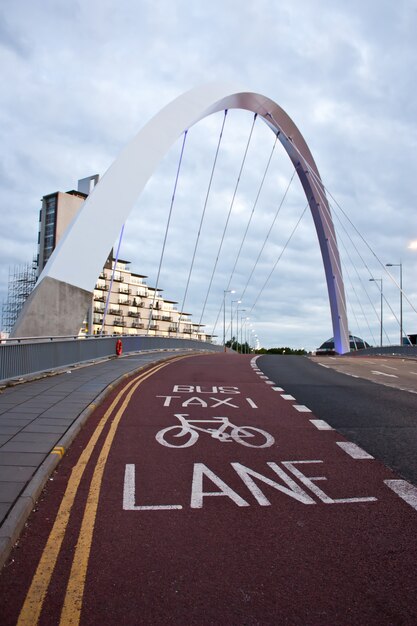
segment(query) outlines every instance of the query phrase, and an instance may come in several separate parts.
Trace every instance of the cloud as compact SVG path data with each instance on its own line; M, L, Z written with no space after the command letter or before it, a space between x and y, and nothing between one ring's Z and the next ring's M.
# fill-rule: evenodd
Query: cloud
M74 188L79 178L106 171L126 143L162 107L185 90L210 80L228 80L273 98L288 112L307 140L327 188L338 231L349 304L351 330L378 333L378 321L372 308L378 308L378 295L368 277L382 275L384 263L403 261L405 291L416 306L415 251L409 246L415 230L416 108L412 70L417 64L415 41L416 5L410 0L394 5L387 0L376 3L331 1L231 2L190 3L183 0L153 2L143 0L118 3L113 0L19 2L10 4L0 26L0 51L4 86L0 96L0 128L2 135L0 206L3 227L0 254L0 302L5 293L9 266L30 261L36 246L39 199L46 193ZM231 281L238 294L243 291L292 174L291 163L279 143L276 148L244 244L243 239L275 136L261 120L257 120L221 252L219 246L253 119L249 112L229 112L194 265L186 307L198 322L218 252L219 257L204 317L209 329L215 322L241 245L242 249ZM322 263L311 215L307 212L251 314L261 344L315 347L332 334ZM189 130L159 285L167 297L182 302L222 122L222 114L215 115ZM149 284L155 283L180 150L180 138L157 169L127 222L122 252L137 272L149 275ZM246 290L244 307L251 309L306 203L299 183L295 178ZM384 290L398 314L398 290L384 273ZM406 332L415 332L415 312L404 307ZM385 324L393 342L399 331L390 312Z

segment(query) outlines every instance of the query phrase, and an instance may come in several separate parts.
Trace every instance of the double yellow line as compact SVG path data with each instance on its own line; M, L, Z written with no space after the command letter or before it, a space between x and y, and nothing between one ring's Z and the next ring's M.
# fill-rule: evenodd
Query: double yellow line
M62 544L74 502L82 477L100 436L118 404L122 400L111 424L97 460L92 479L73 560L60 620L60 626L69 626L78 625L80 620L85 583L95 521L103 475L108 456L118 425L136 389L146 380L171 363L188 357L182 356L158 365L142 373L131 381L120 391L103 416L73 469L53 526L19 616L17 626L35 626L38 622Z

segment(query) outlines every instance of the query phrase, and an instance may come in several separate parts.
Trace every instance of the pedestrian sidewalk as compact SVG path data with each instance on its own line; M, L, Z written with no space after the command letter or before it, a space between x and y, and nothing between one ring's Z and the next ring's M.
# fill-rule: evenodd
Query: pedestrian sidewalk
M60 460L59 449L55 455L50 453L58 446L67 448L98 403L124 378L150 364L167 358L179 352L158 351L142 353L71 367L60 373L4 388L0 394L0 567L2 566L19 535L46 481Z

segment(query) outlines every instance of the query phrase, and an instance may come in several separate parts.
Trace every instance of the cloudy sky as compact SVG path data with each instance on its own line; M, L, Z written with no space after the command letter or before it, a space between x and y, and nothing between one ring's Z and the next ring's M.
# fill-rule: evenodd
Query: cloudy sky
M417 250L410 245L417 240L417 108L416 104L417 30L417 0L279 0L275 2L240 0L135 0L1 0L0 5L0 62L2 81L0 98L1 160L0 303L6 295L9 268L29 261L36 252L39 200L44 194L76 188L78 179L97 173L102 175L140 128L168 102L192 87L211 81L229 81L275 100L294 120L310 147L329 194L343 261L350 329L373 343L379 342L379 285L368 278L384 278L384 342L398 342L399 293L380 264L403 262L404 290L412 305L404 301L404 329L417 333ZM299 182L293 178L290 161L280 145L272 152L275 137L260 119L256 121L222 248L220 244L254 117L249 112L231 111L227 118L185 306L198 323L202 314L208 329L222 337L222 293L229 285L236 293L227 296L227 317L245 290L241 307L261 345L315 348L332 334L323 268L313 223L308 210L295 230L306 204ZM166 298L182 302L224 113L219 113L189 129L159 284ZM181 136L166 156L131 213L121 246L121 256L131 261L133 270L148 276L148 284L155 284L182 141ZM256 198L271 153L272 159L257 203ZM266 236L280 206L279 213L267 242ZM242 246L242 241L250 217L252 222ZM398 266L390 270L398 282Z

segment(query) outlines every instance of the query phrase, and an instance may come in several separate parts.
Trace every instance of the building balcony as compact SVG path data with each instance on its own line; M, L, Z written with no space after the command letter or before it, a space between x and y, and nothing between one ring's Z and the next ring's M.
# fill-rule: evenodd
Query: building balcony
M108 291L109 290L109 286L105 284L104 285L102 284L97 283L95 286L95 289L104 291Z
M115 318L113 322L113 325L116 326L124 326L124 320L121 318Z
M162 317L162 321L168 322L172 322L173 320L174 319L170 316L164 315Z
M124 305L130 306L132 305L132 301L130 300L124 300L120 299L118 300L119 304Z
M123 315L122 311L118 308L109 308L109 313L113 315L121 316Z
M150 330L159 330L159 325L155 324L150 324L149 329Z
M103 314L104 312L104 308L102 307L94 306L94 309L93 309L95 313L98 313Z
M105 302L105 300L106 300L104 296L99 296L95 295L94 297L94 301L97 302Z
M95 324L99 324L101 325L103 321L103 316L94 316L93 319L93 323Z
M144 328L144 324L140 322L132 322L131 327L134 328L138 329L142 329Z
M176 333L177 331L177 326L175 325L171 325L168 330L171 333Z
M140 317L140 313L138 312L132 311L128 311L127 315L130 317L138 318Z
M116 275L116 273L113 278L113 281L116 282L124 282L124 276L120 275Z
M130 289L127 287L119 287L119 293L122 294L131 294L131 289Z
M153 320L158 320L159 322L162 318L162 316L161 315L153 314L152 317Z

